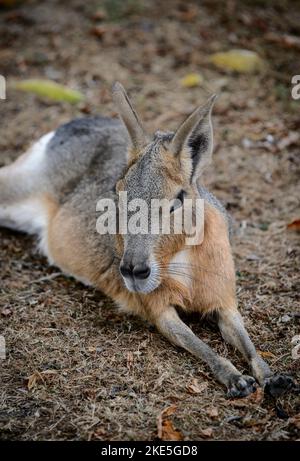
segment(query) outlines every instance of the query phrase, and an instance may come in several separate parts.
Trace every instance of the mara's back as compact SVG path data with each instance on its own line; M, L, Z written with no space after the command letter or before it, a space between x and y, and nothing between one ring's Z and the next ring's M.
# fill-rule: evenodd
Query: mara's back
M127 133L122 123L118 119L99 117L75 119L61 126L56 130L46 146L45 178L48 187L60 203L65 203L72 200L79 206L81 200L76 200L76 196L82 197L84 208L90 201L95 206L94 199L113 191L116 181L121 174L126 164L126 154L128 139Z

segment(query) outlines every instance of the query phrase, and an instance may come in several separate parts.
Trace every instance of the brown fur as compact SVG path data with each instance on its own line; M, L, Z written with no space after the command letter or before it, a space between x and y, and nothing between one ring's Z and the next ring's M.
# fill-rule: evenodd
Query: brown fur
M128 292L120 276L118 266L103 254L96 255L92 253L92 249L87 248L85 231L77 217L72 216L71 210L63 208L52 214L48 234L48 246L51 257L63 271L72 275L81 280L91 283L111 297L125 310L139 315L153 322L168 305L179 306L189 312L196 311L204 314L216 310L230 308L236 305L235 294L235 287L234 266L224 218L216 209L205 203L205 221L204 240L200 245L188 249L192 271L192 285L190 289L170 276L166 270L162 277L161 284L154 292L147 294L141 294ZM172 256L182 249L184 244L184 236L170 236L168 246L165 239L160 253L156 255L161 264L166 267ZM122 251L122 239L118 235L119 251ZM51 206L56 209L52 202Z
M217 210L207 203L205 203L205 210L204 239L201 245L192 247L191 254L191 265L200 267L196 270L197 278L194 282L193 293L193 304L196 309L207 312L216 309L224 309L231 308L236 306L235 284L235 275L234 264L225 221L224 216Z

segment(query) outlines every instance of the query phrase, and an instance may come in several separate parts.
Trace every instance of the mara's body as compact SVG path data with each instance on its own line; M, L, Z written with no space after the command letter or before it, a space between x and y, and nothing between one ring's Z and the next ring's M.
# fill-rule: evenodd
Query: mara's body
M165 304L180 305L184 310L207 312L219 308L221 304L229 306L235 305L235 278L228 236L227 218L221 204L203 188L198 187L206 202L205 213L205 240L201 246L177 248L172 240L160 255L165 262L182 263L183 271L164 271L164 281L158 288L141 299L141 295L124 289L124 283L119 268L121 255L118 251L118 242L115 235L106 234L100 235L96 229L97 216L96 205L100 198L111 198L117 203L116 183L122 177L127 164L126 156L128 140L125 128L119 120L100 117L73 120L43 137L36 143L12 165L0 170L5 190L2 195L8 194L9 188L5 183L9 180L16 189L14 193L10 188L11 206L8 201L0 210L1 224L39 236L41 252L64 272L87 284L96 287L114 299L124 309L138 313L151 320L152 309L164 309ZM19 198L16 202L16 193Z
M210 116L212 102L192 114L175 134L158 132L152 140L147 139L140 122L121 87L116 85L114 93L124 124L119 120L100 117L75 120L42 137L32 148L11 165L0 169L0 225L35 234L39 237L41 251L64 272L103 291L125 310L142 316L155 324L166 337L206 361L221 383L226 385L230 396L243 396L254 390L256 380L263 386L266 382L278 384L278 378L273 377L268 367L258 355L245 330L236 303L234 266L230 247L227 216L219 202L199 184L199 177L212 151L212 138ZM126 191L129 199L141 198L148 203L153 198L204 198L204 239L199 245L187 246L183 235L143 235L99 234L96 228L97 217L96 205L100 198L110 199L117 205L119 191ZM193 334L175 312L178 305L187 312L196 311L203 313L216 312L223 337L240 350L250 365L253 376L242 376L229 361L220 357ZM287 381L281 377L283 385Z

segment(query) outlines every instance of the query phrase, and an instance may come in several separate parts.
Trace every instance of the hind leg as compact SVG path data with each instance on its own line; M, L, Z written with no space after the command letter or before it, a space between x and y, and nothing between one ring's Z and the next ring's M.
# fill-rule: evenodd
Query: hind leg
M45 189L45 162L46 148L48 143L54 134L50 133L44 136L29 149L26 153L22 155L11 165L0 168L0 226L6 227L31 233L33 233L43 226L44 215L43 211L44 207L41 201L41 195Z

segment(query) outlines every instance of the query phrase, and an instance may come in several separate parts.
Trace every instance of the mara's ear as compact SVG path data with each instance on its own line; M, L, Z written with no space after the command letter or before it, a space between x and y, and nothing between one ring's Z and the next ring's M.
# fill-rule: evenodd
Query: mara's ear
M176 132L169 148L174 155L177 156L181 154L185 148L189 150L192 161L192 173L191 182L195 182L201 174L206 165L210 162L213 148L213 134L211 116L213 105L217 95L212 95L204 105L196 109L181 125Z
M118 110L119 114L123 121L126 127L130 137L130 139L134 148L138 149L144 146L147 142L147 137L140 120L137 114L132 106L125 90L123 86L119 82L115 82L112 88L112 94L113 100Z

